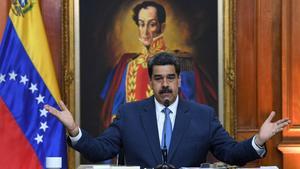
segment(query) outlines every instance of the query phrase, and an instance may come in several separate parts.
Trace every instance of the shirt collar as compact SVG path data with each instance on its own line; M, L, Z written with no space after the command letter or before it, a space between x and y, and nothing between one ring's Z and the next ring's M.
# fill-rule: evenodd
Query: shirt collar
M174 102L170 105L167 107L174 113L176 113L178 105L179 99L178 94ZM155 97L154 96L155 106L156 112L162 112L162 111L165 107L163 104L159 103Z

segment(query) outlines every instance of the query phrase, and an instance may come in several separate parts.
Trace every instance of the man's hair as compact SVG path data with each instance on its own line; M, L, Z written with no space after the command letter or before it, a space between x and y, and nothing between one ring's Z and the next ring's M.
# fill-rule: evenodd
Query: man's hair
M151 1L145 1L141 3L136 5L133 9L133 14L132 18L136 24L137 26L138 24L138 19L139 21L138 15L141 9L145 9L149 7L150 6L156 8L157 12L157 17L160 24L165 23L166 19L166 14L165 10L163 6L155 2Z
M150 79L151 79L153 71L153 66L158 65L173 65L175 68L176 73L179 77L180 71L180 64L177 58L173 55L169 53L165 52L161 52L153 56L148 62L148 72Z

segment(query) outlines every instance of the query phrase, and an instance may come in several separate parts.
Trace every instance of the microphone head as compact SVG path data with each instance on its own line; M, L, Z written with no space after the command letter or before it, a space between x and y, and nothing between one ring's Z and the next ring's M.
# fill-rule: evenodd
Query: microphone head
M170 101L168 100L169 99L165 100L163 104L164 104L165 107L168 107L170 105Z

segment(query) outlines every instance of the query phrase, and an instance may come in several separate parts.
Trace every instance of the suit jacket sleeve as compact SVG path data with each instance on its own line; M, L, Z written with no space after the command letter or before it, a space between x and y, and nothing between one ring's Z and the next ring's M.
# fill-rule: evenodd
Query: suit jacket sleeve
M121 120L120 118L116 118L114 122L98 137L96 138L92 138L86 131L82 130L82 136L75 145L71 145L70 140L68 140L69 145L79 152L87 159L92 162L97 162L102 161L113 158L114 157L118 154L121 146L121 141L120 126Z
M248 139L244 141L240 142L235 141L225 130L222 126L217 118L213 115L212 114L211 129L211 143L210 148L215 157L224 162L233 165L237 165L242 166L246 164L247 162L255 160L261 158L257 153L253 147L251 142L252 138Z

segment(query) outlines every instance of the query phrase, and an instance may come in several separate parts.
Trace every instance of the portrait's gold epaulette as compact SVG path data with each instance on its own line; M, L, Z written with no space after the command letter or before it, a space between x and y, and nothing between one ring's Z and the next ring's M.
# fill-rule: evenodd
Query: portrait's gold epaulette
M193 71L193 58L191 53L190 52L186 52L178 50L173 50L171 51L167 51L169 52L175 56L176 56L179 61L179 62L181 66L181 71Z

